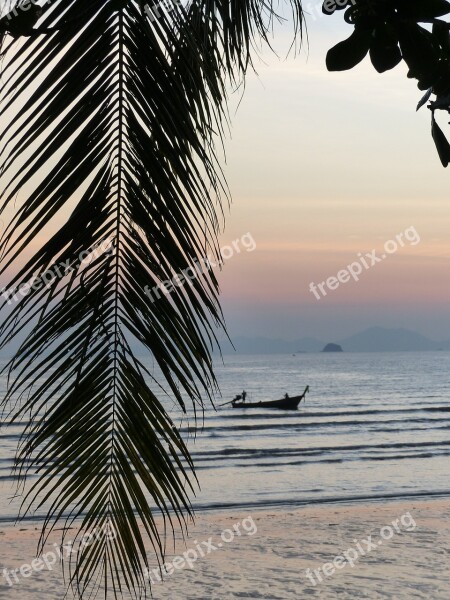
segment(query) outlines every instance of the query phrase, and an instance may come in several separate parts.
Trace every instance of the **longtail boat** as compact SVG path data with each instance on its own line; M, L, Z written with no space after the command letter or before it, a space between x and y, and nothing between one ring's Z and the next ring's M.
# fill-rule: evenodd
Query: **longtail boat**
M242 401L240 396L230 402L232 408L271 408L285 410L296 410L302 399L304 400L307 392L309 391L309 386L306 387L302 395L290 397L286 395L284 398L277 400L270 401L248 402Z

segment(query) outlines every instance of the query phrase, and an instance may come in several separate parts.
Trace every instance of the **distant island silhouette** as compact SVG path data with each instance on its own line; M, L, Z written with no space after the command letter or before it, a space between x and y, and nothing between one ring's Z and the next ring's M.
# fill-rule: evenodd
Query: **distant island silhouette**
M391 329L378 326L374 326L349 336L336 339L336 344L341 346L346 354L356 352L394 352L417 351L450 351L450 340L435 341L417 332L401 328ZM309 337L301 337L289 341L281 338L257 337L248 337L241 335L231 335L234 348L227 339L221 340L223 353L240 354L286 354L321 353L327 343L324 339ZM329 336L334 336L332 331Z
M343 352L343 348L339 344L331 343L327 343L322 350L322 352Z
M394 352L417 351L450 351L450 340L444 340L436 341L426 337L419 333L402 328L392 329L374 326L347 337L336 340L336 344L341 346L346 354L356 352ZM258 337L248 337L240 335L231 335L233 346L227 338L220 339L222 353L227 354L252 354L256 355L265 354L293 354L302 355L306 353L321 353L326 345L326 340L310 337L303 337L288 341L280 338ZM0 349L0 358L11 358L15 346L13 342L9 351ZM333 332L329 332L329 337L334 336ZM140 348L136 344L136 351Z

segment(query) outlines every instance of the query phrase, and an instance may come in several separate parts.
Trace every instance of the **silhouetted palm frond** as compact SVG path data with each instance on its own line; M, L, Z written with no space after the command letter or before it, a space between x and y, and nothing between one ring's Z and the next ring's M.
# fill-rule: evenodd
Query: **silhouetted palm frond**
M211 356L216 327L222 323L216 277L208 270L152 301L145 292L194 265L207 254L218 256L219 207L227 192L214 149L226 121L226 84L244 77L254 37L268 38L274 13L273 4L254 0L192 2L186 10L180 3L154 20L143 2L119 0L53 0L29 17L18 3L11 19L3 17L0 105L0 168L4 184L0 195L0 211L6 223L0 239L1 273L13 272L2 302L4 319L0 329L0 348L18 337L23 342L9 364L9 387L2 406L16 422L29 416L17 455L17 474L22 481L30 472L38 475L25 494L22 510L43 508L46 512L40 546L61 519L67 524L81 517L81 534L103 527L114 531L81 548L71 571L73 588L81 598L102 584L105 596L119 597L126 588L136 597L145 596L146 533L159 556L165 553L165 534L155 526L155 509L182 524L191 511L189 493L194 464L162 401L167 391L185 411L185 397L201 408L216 387ZM164 377L155 381L139 356L139 347L148 351ZM291 0L296 27L302 24L300 2Z

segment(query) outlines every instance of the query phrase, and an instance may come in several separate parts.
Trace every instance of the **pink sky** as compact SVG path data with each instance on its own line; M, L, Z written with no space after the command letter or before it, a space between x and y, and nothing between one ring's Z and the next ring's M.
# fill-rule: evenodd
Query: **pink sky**
M350 32L337 18L309 20L309 54L305 49L297 59L264 55L265 62L257 63L259 77L250 74L244 98L238 107L240 92L231 96L232 135L226 144L227 160L224 166L234 200L221 241L224 245L250 231L257 245L256 251L233 256L219 275L224 307L231 333L293 338L309 335L335 337L374 325L408 327L435 338L450 338L449 226L450 222L450 173L441 167L430 134L430 116L426 109L417 114L414 109L421 95L402 67L380 77L366 60L352 72L329 74L324 67L326 50ZM348 282L318 301L309 290L310 282L321 283L372 248L381 251L385 242L412 226L420 235L420 244L406 246L362 274L359 282ZM278 47L287 47L287 35L282 35Z

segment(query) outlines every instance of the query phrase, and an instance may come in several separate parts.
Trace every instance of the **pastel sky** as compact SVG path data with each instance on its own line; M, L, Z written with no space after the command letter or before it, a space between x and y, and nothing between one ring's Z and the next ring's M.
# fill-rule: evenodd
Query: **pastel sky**
M256 251L231 257L219 277L224 307L231 335L261 335L291 339L310 335L331 341L373 325L410 328L437 339L450 338L450 282L449 278L450 172L441 166L430 133L430 112L425 108L416 114L415 108L422 94L407 76L403 65L384 75L377 74L368 59L351 72L328 73L325 66L326 50L353 31L340 16L320 17L311 4L308 22L309 48L305 46L298 57L279 58L264 52L264 62L257 62L258 77L250 74L243 99L233 119L232 138L228 141L226 171L234 200L222 240L224 245L250 231L257 245ZM420 243L405 246L361 274L359 282L349 281L319 300L309 291L310 282L322 282L374 248L381 254L384 243L412 226L420 237ZM275 46L283 52L289 35L287 30L276 38Z
M277 28L274 44L281 58L265 50L262 59L255 62L258 74L249 74L245 94L233 93L231 100L232 131L226 143L227 160L224 167L234 200L220 241L224 246L250 232L257 249L232 256L218 275L222 292L222 302L231 336L240 335L281 337L289 340L311 335L330 342L373 325L410 328L436 339L450 339L450 280L449 276L450 172L441 166L430 133L430 115L426 107L416 114L415 109L421 94L413 80L407 80L404 65L384 75L377 74L367 59L351 72L328 73L325 66L326 50L352 33L340 14L333 17L321 16L319 3L308 5L308 41L297 57L285 55L291 40L290 27ZM382 254L384 243L412 226L420 237L420 243L405 246L361 274L359 282L349 281L318 300L310 290L311 281L318 285L373 249Z

